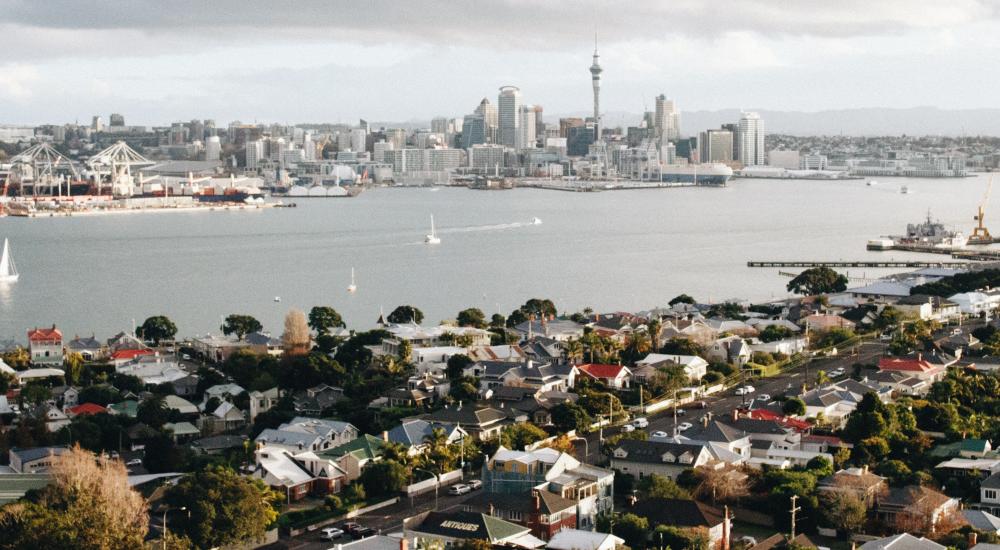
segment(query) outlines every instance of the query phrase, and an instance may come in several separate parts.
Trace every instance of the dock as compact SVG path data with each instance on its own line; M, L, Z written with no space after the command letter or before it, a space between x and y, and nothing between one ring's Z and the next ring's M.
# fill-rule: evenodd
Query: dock
M977 264L971 261L951 261L889 260L840 260L836 261L747 261L747 267L754 268L815 268L819 267L842 268L918 268L941 267L966 267Z

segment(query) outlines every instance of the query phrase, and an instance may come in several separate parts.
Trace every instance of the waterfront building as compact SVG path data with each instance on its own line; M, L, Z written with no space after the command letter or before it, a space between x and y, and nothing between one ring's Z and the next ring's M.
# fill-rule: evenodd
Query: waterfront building
M758 114L754 112L744 112L739 121L739 160L746 166L760 166L765 164L764 152L764 143L765 139L764 122L760 118Z
M809 170L827 170L829 165L828 157L826 155L816 154L808 154L802 156L800 160L800 169Z
M521 93L518 87L512 86L505 86L500 88L500 93L498 99L498 114L500 133L500 143L506 146L516 148L518 144L518 137L520 136L521 118Z
M221 153L221 143L218 136L210 136L205 143L205 160L219 160Z
M699 138L699 162L716 162L729 163L733 161L732 155L733 145L733 136L731 132L726 130L717 130L712 129L702 132Z
M795 170L799 169L801 162L801 158L799 152L794 150L780 150L776 149L768 152L767 159L767 165L772 167L781 168L789 170Z
M501 145L481 144L477 144L468 148L468 152L469 166L479 173L499 172L505 166L504 159L505 148Z

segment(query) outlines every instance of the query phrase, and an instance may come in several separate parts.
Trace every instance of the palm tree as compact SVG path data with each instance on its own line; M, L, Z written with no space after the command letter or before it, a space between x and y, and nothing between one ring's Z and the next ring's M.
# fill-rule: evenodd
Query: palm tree
M564 352L567 359L571 364L576 364L582 359L584 352L584 346L580 339L569 339L566 343Z
M423 441L425 445L425 449L423 455L423 461L426 467L431 470L440 473L451 470L454 460L454 456L448 444L448 436L444 429L440 428L434 428L431 433L424 436Z
M391 460L403 465L407 465L411 459L406 448L401 443L389 441L383 444L381 451L383 460Z
M657 317L653 317L646 323L647 330L651 340L653 350L658 352L661 348L660 343L660 333L662 329L662 321Z
M629 359L634 360L646 355L650 350L651 342L648 334L643 331L633 331L628 338L624 349Z

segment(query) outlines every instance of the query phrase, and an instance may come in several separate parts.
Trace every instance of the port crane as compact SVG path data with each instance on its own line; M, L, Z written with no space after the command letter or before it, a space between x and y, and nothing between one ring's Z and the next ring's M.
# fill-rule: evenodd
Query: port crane
M985 193L983 199L978 208L978 212L974 219L978 222L967 242L970 244L992 244L994 239L984 224L984 217L985 209L991 194L993 181L993 177L991 176Z

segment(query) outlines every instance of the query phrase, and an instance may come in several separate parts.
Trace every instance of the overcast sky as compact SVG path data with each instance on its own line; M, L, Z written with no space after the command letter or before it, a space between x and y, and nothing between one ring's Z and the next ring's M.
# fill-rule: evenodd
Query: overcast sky
M596 29L604 72L601 110L640 113L661 92L675 99L683 111L731 108L815 111L840 108L934 106L951 109L995 107L1000 81L1000 0L616 0L299 0L295 2L244 0L0 0L0 25L5 62L0 63L0 123L87 122L94 114L122 113L131 124L159 124L195 118L273 122L406 121L467 114L486 96L494 103L499 85L519 85L526 102L541 104L550 115L585 112L592 102L588 72Z

